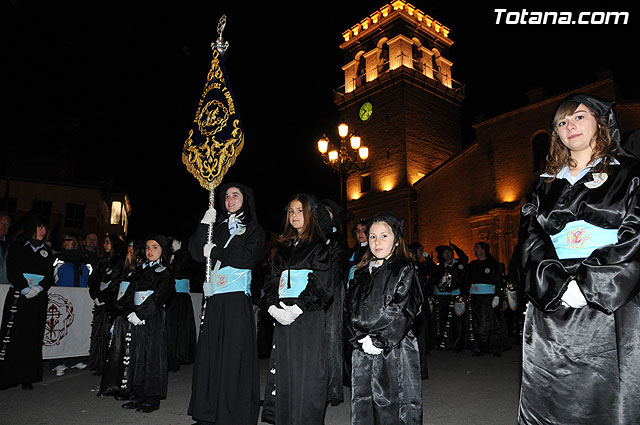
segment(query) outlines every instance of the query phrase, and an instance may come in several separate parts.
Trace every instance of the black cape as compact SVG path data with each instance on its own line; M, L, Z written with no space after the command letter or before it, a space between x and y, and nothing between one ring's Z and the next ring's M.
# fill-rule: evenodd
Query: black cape
M519 242L522 249L520 260L526 293L530 301L526 314L523 345L523 369L519 416L519 424L632 424L640 423L640 280L640 164L637 160L620 158L621 165L609 165L607 180L599 186L590 188L585 184L593 181L593 173L588 173L572 186L567 180L540 178L534 183L522 208ZM549 236L558 233L567 223L580 219L606 229L617 229L618 243L599 247L586 258L559 260ZM560 301L569 283L574 278L589 305L579 309L564 307Z
M370 273L368 266L356 271L350 303L351 321L349 336L353 348L352 359L352 402L351 423L355 425L410 425L422 425L422 404L420 358L417 340L411 330L413 321L420 311L423 299L414 264L405 260L386 261ZM358 341L368 335L372 338L373 345L383 349L382 354L372 355L364 353Z
M19 384L29 384L41 381L43 376L42 357L42 350L48 301L48 290L53 282L53 255L50 249L44 244L35 251L25 240L18 240L11 244L8 251L7 264L7 277L12 286L8 291L5 301L0 332L0 390ZM45 276L39 284L44 290L36 296L29 299L19 293L29 285L23 273L36 274Z

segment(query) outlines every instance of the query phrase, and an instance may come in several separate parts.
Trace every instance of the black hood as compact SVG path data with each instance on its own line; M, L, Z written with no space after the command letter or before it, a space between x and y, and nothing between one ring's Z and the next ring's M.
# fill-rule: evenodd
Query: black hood
M621 134L615 115L615 101L610 102L593 96L581 93L577 93L568 96L561 101L556 108L552 116L552 120L553 120L559 107L568 102L575 102L579 104L583 104L593 111L596 116L603 117L608 126L612 141L616 145L619 150L621 146ZM553 121L550 128L553 130Z
M244 212L245 217L242 221L245 225L253 222L258 223L257 215L255 207L254 195L251 189L245 185L234 182L230 182L222 185L219 189L218 196L219 208L222 213L218 219L220 221L226 219L230 214L227 210L225 204L225 199L226 191L231 187L237 187L243 193L243 205L239 211ZM249 216L251 220L248 220Z

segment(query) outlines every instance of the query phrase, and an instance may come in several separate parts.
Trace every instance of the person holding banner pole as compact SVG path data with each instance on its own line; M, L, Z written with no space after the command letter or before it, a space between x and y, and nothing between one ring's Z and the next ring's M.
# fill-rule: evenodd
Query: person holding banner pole
M47 225L39 215L34 215L25 226L23 239L14 242L9 248L7 262L7 274L10 284L4 306L0 336L0 390L21 384L23 389L32 391L34 382L40 382L43 377L42 353L48 297L47 291L53 283L53 253L44 242L47 234Z
M264 231L258 222L254 202L253 192L247 186L237 183L226 183L219 190L220 219L216 220L217 213L213 207L208 209L196 231L189 241L189 252L194 260L199 262L212 261L212 271L203 286L205 300L199 337L197 343L193 371L192 392L188 413L195 420L202 424L256 424L260 408L259 373L254 315L250 291L251 271L260 261L263 255ZM207 243L208 225L214 222L212 243Z

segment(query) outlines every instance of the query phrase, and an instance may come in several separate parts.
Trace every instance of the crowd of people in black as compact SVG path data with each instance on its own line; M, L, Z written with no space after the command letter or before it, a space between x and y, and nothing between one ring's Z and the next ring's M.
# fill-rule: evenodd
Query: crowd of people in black
M168 372L193 362L193 382L188 414L200 424L257 424L261 410L263 423L322 425L327 406L343 403L344 385L351 388L351 424L422 424L421 380L428 379L427 355L432 349L499 357L514 344L522 343L523 373L518 423L637 423L638 413L638 309L640 234L638 208L640 181L638 160L622 150L612 104L581 94L563 100L553 115L553 138L547 173L536 180L523 205L518 245L508 266L497 262L484 240L475 243L473 260L451 241L435 248L436 260L418 243L406 244L403 220L388 211L357 221L352 230L353 249L339 229L341 210L334 202L303 193L290 197L281 234L264 262L265 233L259 224L251 188L236 182L220 187L218 208L209 207L187 245L158 233L128 244L116 235L105 236L101 258L91 251L98 244L95 235L85 237L83 250L76 235L66 233L59 253L46 244L47 224L36 216L24 224L22 238L10 243L5 239L9 216L0 213L0 279L9 284L0 331L0 389L20 385L27 391L42 378L42 344L48 292L52 285L86 287L94 304L89 359L58 359L52 367L60 375L69 367L88 367L101 377L100 394L126 401L121 407L149 413L157 410L167 394ZM189 292L203 291L198 339ZM210 263L211 269L199 288L191 262ZM269 357L264 393L259 387L259 357Z
M5 303L2 327L1 389L17 385L30 390L42 377L42 345L47 290L52 286L86 288L93 305L89 356L48 360L50 369L61 377L68 368L89 369L101 378L98 395L126 401L122 407L148 413L158 409L167 392L168 371L177 371L182 364L194 364L193 391L187 413L200 423L256 423L262 403L262 421L274 423L322 423L326 406L344 403L344 386L353 389L353 423L369 423L370 417L390 417L409 406L409 417L421 418L421 379L428 379L427 355L430 350L472 350L474 355L499 354L511 341L503 312L508 311L504 267L491 257L487 244L476 244L476 260L469 262L467 256L452 243L437 247L437 264L419 243L405 244L402 220L387 212L357 221L351 232L353 249L338 229L343 210L329 198L321 202L309 194L296 194L287 205L285 226L277 245L265 252L264 232L258 222L251 189L236 182L221 187L218 208L209 208L188 243L158 234L127 242L117 235L105 235L100 250L98 236L90 232L82 240L73 232L64 234L58 250L53 251L47 241L48 226L37 213L24 222L22 236L12 243L2 234L2 272L11 287ZM401 399L375 402L368 407L373 387L397 372L400 363L406 370L397 385L405 386ZM194 291L204 293L198 336L191 296ZM269 372L263 395L260 390L258 358L269 358ZM198 278L198 264L210 261L212 269L209 279ZM9 228L9 215L1 213L2 230ZM213 225L212 242L207 241L208 225ZM385 393L382 398L397 396Z

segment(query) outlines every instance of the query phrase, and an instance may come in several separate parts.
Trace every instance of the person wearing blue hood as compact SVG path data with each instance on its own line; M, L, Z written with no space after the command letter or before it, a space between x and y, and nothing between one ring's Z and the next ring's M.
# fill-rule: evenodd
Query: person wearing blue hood
M259 384L259 371L253 306L250 292L251 280L251 271L263 257L264 231L258 223L252 190L240 183L226 183L219 190L219 206L220 216L216 221L217 211L212 207L207 210L196 231L189 242L189 252L195 261L201 262L212 261L212 272L203 286L205 301L203 309L203 318L197 343L193 371L192 392L188 413L195 420L202 424L257 424L260 405ZM213 224L213 243L207 243L208 224Z
M552 134L546 172L534 182L522 207L519 237L519 264L525 292L530 302L527 308L523 333L523 358L518 424L640 424L640 162L626 154L620 147L620 133L614 113L614 103L583 94L574 94L561 101L555 111L551 126Z
M24 390L33 390L33 383L41 381L43 377L42 350L48 301L47 291L53 285L53 253L45 243L48 226L39 214L30 217L25 223L23 238L14 242L9 248L7 262L7 273L10 285L5 301L0 332L0 390L21 384Z

